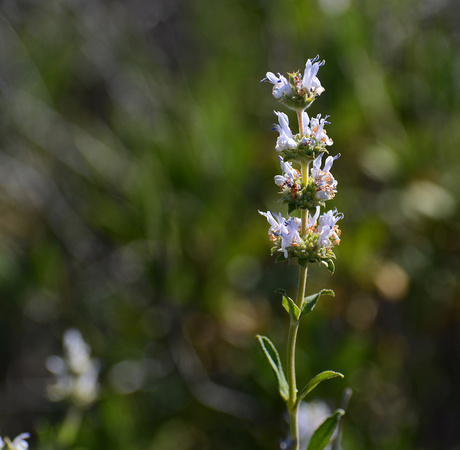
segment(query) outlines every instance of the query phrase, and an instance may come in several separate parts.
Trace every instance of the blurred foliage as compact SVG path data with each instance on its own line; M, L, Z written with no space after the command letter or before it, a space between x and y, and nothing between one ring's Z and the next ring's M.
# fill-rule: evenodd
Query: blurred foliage
M460 397L460 325L459 288L460 236L458 175L460 168L460 7L456 0L219 0L131 0L3 0L0 4L0 344L0 436L32 432L32 448L51 449L68 407L46 400L44 388L53 381L44 364L48 355L61 353L61 338L67 327L79 328L101 365L101 399L85 413L74 449L271 449L287 432L274 379L253 336L268 333L279 348L285 340L287 320L275 288L295 289L297 271L270 258L266 222L256 210L281 210L272 176L279 172L274 146L276 135L270 129L279 106L270 95L270 86L258 83L268 70L283 73L303 68L306 59L317 54L327 62L318 74L326 91L309 111L331 115L332 153L343 154L333 167L340 189L333 205L345 213L335 275L331 277L324 268L312 268L308 291L333 287L337 297L324 299L302 327L298 362L301 380L328 368L345 373L345 380L326 382L314 393L336 406L346 385L354 390L344 428L344 449L459 449Z

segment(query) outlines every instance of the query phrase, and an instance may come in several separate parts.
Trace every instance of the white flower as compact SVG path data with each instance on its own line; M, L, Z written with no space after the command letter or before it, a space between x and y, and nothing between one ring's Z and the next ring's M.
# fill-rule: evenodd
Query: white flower
M292 91L291 86L286 78L278 73L278 76L277 76L271 72L266 72L266 78L263 79L262 82L267 81L267 80L274 85L273 90L273 95L276 99L280 99L285 95L290 95Z
M270 235L275 237L279 236L281 228L284 224L285 220L281 214L276 215L270 211L266 213L264 212L259 211L260 214L266 217L270 225L269 233Z
M289 121L288 116L284 113L275 111L275 114L278 116L279 124L275 124L274 129L278 131L280 135L277 140L276 145L276 150L281 151L289 149L293 149L297 148L297 144L293 137L292 132L289 127Z
M96 360L90 358L90 347L83 339L81 333L75 329L70 329L65 332L63 337L64 357L54 356L49 357L46 362L48 370L56 376L55 384L48 387L48 395L50 400L55 401L61 401L67 398L71 399L77 406L84 408L88 406L96 400L99 392L98 378L99 372L99 365Z
M316 197L319 201L323 201L328 200L334 197L337 190L336 188L338 183L330 172L331 166L332 168L333 161L340 157L340 154L336 155L335 157L329 156L326 159L323 169L321 171L321 165L323 153L321 153L313 162L313 166L311 170L311 174L317 187Z
M29 439L30 435L29 433L23 433L19 435L11 442L11 441L7 436L3 441L0 437L0 450L1 448L2 450L6 443L8 449L11 450L25 450L29 448L29 444L27 443L25 439Z
M312 216L310 216L307 224L307 228L312 230L316 227L316 223L319 216L320 211L320 207L318 206L317 205L315 214Z
M280 234L282 239L281 240L281 247L279 251L283 252L285 258L288 258L288 253L287 248L292 246L301 244L300 234L301 224L300 219L294 217L290 217L290 218L286 220L284 226L281 230Z
M278 186L282 187L286 185L290 188L295 185L295 181L300 179L300 174L298 170L292 168L292 163L285 162L281 156L279 156L280 163L282 171L283 171L283 175L275 175L275 182Z
M260 214L266 217L271 227L269 228L270 239L275 241L279 238L281 238L280 247L279 251L283 253L286 258L288 257L288 253L287 248L301 243L299 231L300 231L301 224L300 219L293 217L286 219L280 214L276 215L271 212L266 213L259 211Z
M319 95L325 90L322 86L319 80L316 76L320 67L324 65L325 61L317 62L319 55L312 60L309 59L307 60L302 81L302 85L306 90L311 92L315 95Z
M334 210L330 210L319 217L318 222L318 233L319 231L318 247L322 246L328 248L332 244L336 245L340 243L340 231L336 225L337 221L343 218L343 213L338 213L335 207Z
M311 135L311 131L309 127L310 120L308 115L304 110L302 113L302 128L301 133L302 131L302 136L309 136Z
M312 118L310 121L310 134L309 132L310 137L315 138L318 143L322 143L329 146L333 144L333 140L327 136L326 132L324 129L324 125L330 122L326 122L327 116L321 119L321 114L318 114L316 118Z

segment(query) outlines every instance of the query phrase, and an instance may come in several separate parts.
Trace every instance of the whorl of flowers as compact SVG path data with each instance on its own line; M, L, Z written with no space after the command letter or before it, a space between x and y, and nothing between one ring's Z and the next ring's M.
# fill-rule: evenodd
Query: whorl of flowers
M313 162L313 167L311 168L310 175L306 184L302 183L300 172L296 169L292 167L292 163L286 162L280 155L279 158L283 175L275 175L275 182L280 188L280 192L282 196L282 201L288 205L288 212L290 213L298 209L308 209L312 211L318 206L325 206L326 201L332 199L337 191L337 182L330 172L333 162L341 155L331 156L327 157L323 169L321 169L322 153Z
M294 136L289 126L289 121L288 116L284 113L274 111L278 118L279 124L274 124L274 129L280 133L276 143L276 150L284 154L285 159L290 160L301 160L310 161L322 153L327 151L326 147L333 144L332 139L328 136L324 127L331 123L327 121L328 116L322 119L320 113L314 118L310 119L308 115L304 110L301 114L302 118L302 131Z
M291 130L288 116L282 112L274 111L279 121L273 128L279 133L275 149L280 153L279 158L282 174L275 176L275 183L279 186L282 202L288 204L288 213L305 210L309 211L303 224L300 218L292 216L285 217L271 212L261 212L270 224L269 236L273 244L272 253L279 255L277 260L285 260L294 261L302 265L312 262L324 263L332 273L334 269L333 258L335 258L332 248L340 243L340 231L337 222L344 216L335 209L320 214L320 207L324 207L326 201L333 199L337 191L337 182L331 172L332 164L340 155L326 157L323 166L323 157L333 143L324 126L329 125L328 116L322 118L320 114L312 118L304 111L324 90L317 76L318 70L325 63L317 58L307 61L303 76L299 72L288 74L288 78L268 72L264 80L273 84L273 95L280 102L297 111L299 126L299 133L295 134ZM301 167L296 168L294 163Z
M98 374L99 376L99 364L97 360L90 358L91 348L84 340L80 332L75 329L69 329L64 334L63 338L64 356L50 356L46 362L47 369L55 375L55 383L49 386L47 391L50 401L61 401L66 399L73 403L78 407L83 409L89 406L96 401L99 393Z
M324 264L333 271L334 267L331 259L336 258L331 248L340 243L340 230L337 225L338 220L342 219L344 214L338 213L336 209L327 212L319 216L320 208L318 205L315 214L309 218L305 235L301 236L301 223L299 218L295 217L290 217L284 218L281 214L277 214L270 212L258 212L266 217L270 225L269 236L274 245L272 249L272 254L281 253L277 260L296 260L300 265L304 265L309 262L316 262Z
M320 67L324 64L324 61L319 61L318 55L316 58L307 60L303 74L298 71L294 73L290 73L287 78L280 74L276 75L271 72L267 72L263 82L267 81L273 84L273 96L291 109L298 111L304 111L324 90L319 80L316 76Z

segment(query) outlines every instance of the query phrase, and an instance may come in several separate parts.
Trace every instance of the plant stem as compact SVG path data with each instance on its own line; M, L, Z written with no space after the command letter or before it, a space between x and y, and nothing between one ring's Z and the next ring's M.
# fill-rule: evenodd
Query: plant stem
M290 433L291 437L295 442L294 450L298 450L299 433L298 422L298 415L297 392L296 382L295 363L295 351L297 334L299 325L299 321L291 317L290 323L288 343L288 372L289 394L289 402L288 406L290 426Z
M81 424L83 413L82 415L82 411L74 406L70 406L68 410L65 418L58 433L57 440L58 443L65 448L73 447Z
M291 314L290 321L288 344L288 358L287 365L289 389L289 400L288 405L290 425L290 431L291 437L294 441L293 450L299 450L299 433L298 414L299 404L297 401L297 389L295 361L297 336L300 323L300 317L298 321ZM300 266L298 288L296 300L296 304L301 307L305 295L307 279L308 265ZM307 233L308 215L308 210L304 208L301 212L301 237L305 238ZM308 183L308 162L301 162L301 173L303 186ZM297 113L299 128L301 136L303 127L302 118L302 112Z

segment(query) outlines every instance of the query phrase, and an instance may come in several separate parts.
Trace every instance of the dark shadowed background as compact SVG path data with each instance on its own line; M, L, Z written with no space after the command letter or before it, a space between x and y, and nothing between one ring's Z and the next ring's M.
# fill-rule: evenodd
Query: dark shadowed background
M460 450L460 314L459 291L460 235L459 210L460 182L460 4L455 0L130 0L2 0L0 12L0 436L31 432L31 448L56 449L55 437L68 406L46 400L45 387L53 380L44 363L49 355L62 353L62 334L69 328L78 328L101 364L99 401L86 411L74 448L82 449L146 449L155 450L274 449L287 431L275 380L254 337L258 333L269 335L280 348L285 341L287 318L275 289L295 290L297 269L273 262L267 237L268 223L256 210L284 211L272 178L280 171L275 151L274 110L284 110L271 96L271 86L259 83L268 70L282 73L303 69L306 59L318 55L327 62L318 75L326 90L308 112L330 114L331 153L343 155L332 167L340 189L332 204L345 213L335 275L320 267L311 269L309 293L325 287L335 289L336 298L326 297L302 325L298 362L301 381L327 368L342 371L346 379L327 381L312 394L336 408L347 385L354 391L344 426L344 450Z

